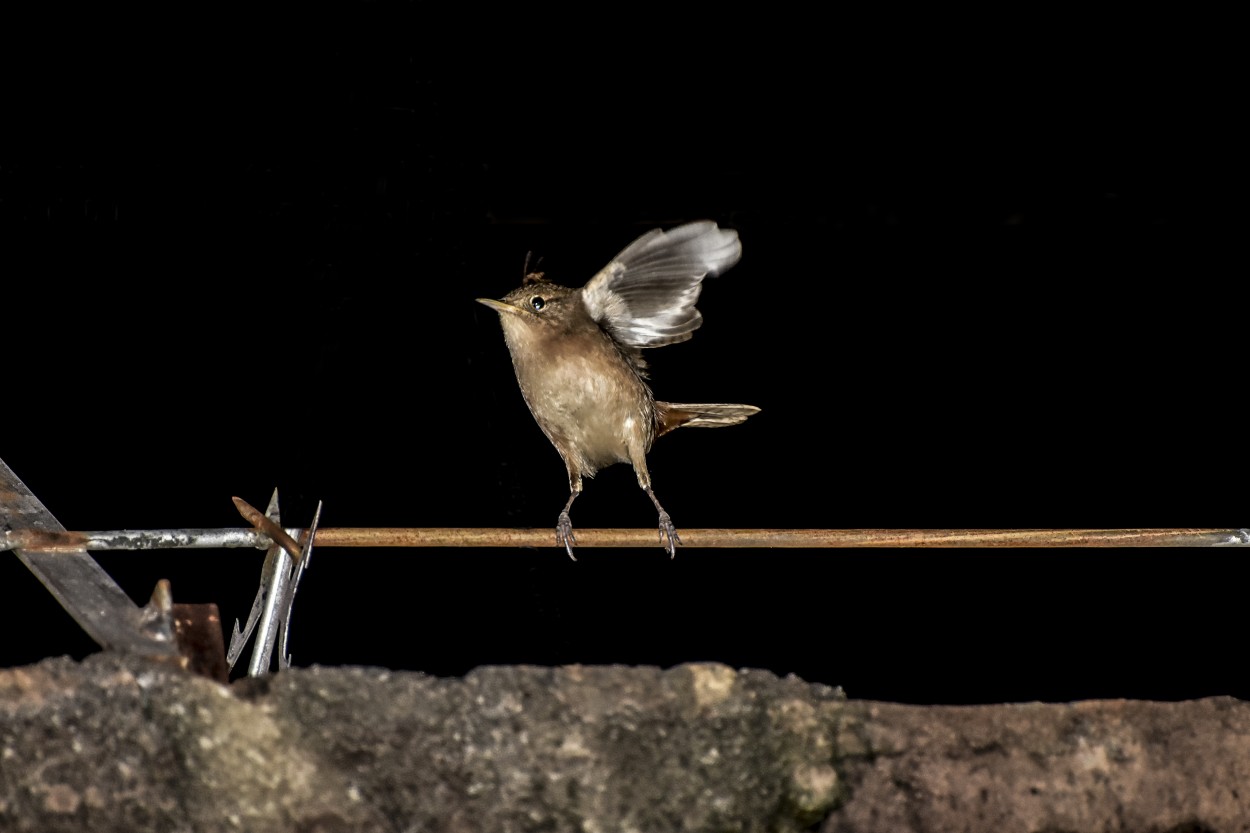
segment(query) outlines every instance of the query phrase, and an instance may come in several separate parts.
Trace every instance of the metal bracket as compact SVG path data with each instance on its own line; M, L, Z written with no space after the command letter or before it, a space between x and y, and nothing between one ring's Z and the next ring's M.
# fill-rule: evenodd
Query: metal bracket
M138 607L81 545L52 550L44 550L19 547L14 551L89 636L103 648L161 658L179 657L172 624L169 582L158 584L152 600L145 608ZM0 459L0 532L35 530L46 532L65 532L64 527L4 462Z

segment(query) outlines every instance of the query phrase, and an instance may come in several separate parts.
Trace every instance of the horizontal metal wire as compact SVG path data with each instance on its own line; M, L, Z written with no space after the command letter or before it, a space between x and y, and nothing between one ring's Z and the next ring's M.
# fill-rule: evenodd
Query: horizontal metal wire
M1169 529L690 529L679 531L684 549L714 548L970 548L1173 547L1250 546L1250 530L1198 528ZM157 549L267 547L271 541L264 534L252 529L175 529L90 532L53 532L23 529L0 534L0 550L19 548L51 552L59 550L153 550ZM551 529L469 528L323 528L316 531L316 547L468 548L555 547L555 534ZM660 545L656 529L577 529L575 542L579 548L644 548ZM298 541L307 534L303 529L286 529Z

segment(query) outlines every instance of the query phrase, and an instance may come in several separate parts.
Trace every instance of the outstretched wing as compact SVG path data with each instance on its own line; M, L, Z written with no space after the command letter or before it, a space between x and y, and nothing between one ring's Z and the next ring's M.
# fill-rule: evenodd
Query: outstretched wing
M732 267L741 257L741 246L736 231L721 229L712 221L698 221L665 231L657 229L641 236L622 251L586 284L582 291L584 302L591 316L621 342L637 348L651 348L687 340L701 324L702 316L695 307L703 277L716 275Z

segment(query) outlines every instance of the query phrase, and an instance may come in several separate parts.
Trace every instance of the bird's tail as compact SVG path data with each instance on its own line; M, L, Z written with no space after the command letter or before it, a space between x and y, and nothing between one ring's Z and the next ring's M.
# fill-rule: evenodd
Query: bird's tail
M658 421L657 437L680 427L721 427L739 424L760 411L758 407L741 404L691 404L656 402Z

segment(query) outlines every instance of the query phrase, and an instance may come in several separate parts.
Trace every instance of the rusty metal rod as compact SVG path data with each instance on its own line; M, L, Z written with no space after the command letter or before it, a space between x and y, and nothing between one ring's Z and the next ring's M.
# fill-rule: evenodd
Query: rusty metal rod
M922 548L945 547L971 548L1166 547L1250 546L1250 529L1181 528L1176 529L682 529L683 548ZM179 549L184 548L267 548L270 538L253 529L180 529L91 532L63 532L16 530L0 534L0 551L17 548L42 551ZM555 535L551 529L467 528L323 528L316 531L315 543L318 548L337 547L454 548L555 547ZM659 545L655 529L578 529L578 547L647 548ZM288 528L287 533L299 540L306 530Z

